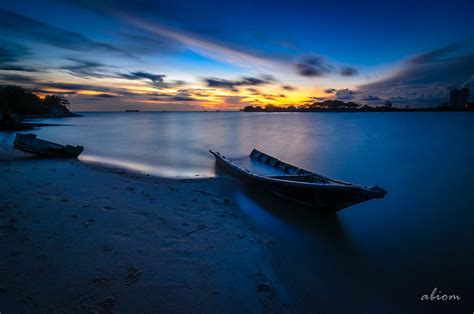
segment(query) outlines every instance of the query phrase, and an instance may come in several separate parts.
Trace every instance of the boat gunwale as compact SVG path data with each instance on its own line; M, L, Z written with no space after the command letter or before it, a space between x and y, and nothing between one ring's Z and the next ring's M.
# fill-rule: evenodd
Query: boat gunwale
M249 171L248 169L243 168L224 156L219 153L209 149L209 152L219 159L226 163L233 168L234 171L237 171L248 177L251 177L263 181L270 183L282 185L291 186L297 188L313 189L318 188L318 189L337 190L347 190L361 191L379 196L383 193L375 191L369 187L340 181L327 178L328 183L318 182L307 182L295 181L280 179L269 176L259 175ZM313 174L319 177L319 175L312 173L314 172L307 171Z

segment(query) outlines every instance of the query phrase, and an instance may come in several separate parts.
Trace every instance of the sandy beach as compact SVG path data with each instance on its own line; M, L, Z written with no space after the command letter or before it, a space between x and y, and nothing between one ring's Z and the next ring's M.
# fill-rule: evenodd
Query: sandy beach
M239 211L233 200L226 191L232 182L228 178L186 179L178 180L161 178L83 163L77 160L64 160L25 158L22 153L4 151L1 156L0 169L0 244L2 248L0 259L0 311L7 313L17 312L161 312L272 312L291 311L292 307L271 269L265 246L273 240L255 228Z

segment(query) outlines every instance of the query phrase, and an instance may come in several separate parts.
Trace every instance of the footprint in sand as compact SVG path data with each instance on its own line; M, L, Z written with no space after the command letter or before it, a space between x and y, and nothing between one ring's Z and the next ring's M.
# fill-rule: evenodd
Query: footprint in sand
M86 228L94 224L96 220L93 218L89 219L88 218L87 222L84 222L83 224L84 228Z
M136 282L142 274L142 272L137 268L133 266L130 266L127 271L127 276L125 281L127 285L130 285Z
M95 284L100 285L105 284L111 281L113 279L106 277L95 277L97 278L92 278L88 280L88 283L93 284Z
M111 245L104 245L102 249L103 253L109 253L113 251L111 250L113 250Z
M15 257L22 255L23 252L19 250L17 251L15 251L10 254L10 256Z
M96 313L115 313L114 308L116 301L114 297L109 297L97 303L95 311L92 312Z
M264 294L272 295L273 293L273 289L271 285L267 282L260 282L262 283L258 283L256 286L257 291Z
M199 190L195 190L195 192L201 193L201 194L209 196L212 195L212 194L205 191Z

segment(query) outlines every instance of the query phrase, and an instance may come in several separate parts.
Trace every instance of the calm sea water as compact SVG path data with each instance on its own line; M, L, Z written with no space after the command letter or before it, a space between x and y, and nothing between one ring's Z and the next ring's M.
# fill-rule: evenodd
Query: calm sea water
M474 257L474 114L470 113L209 113L142 113L87 113L81 118L43 120L64 125L44 128L37 131L38 136L63 143L79 144L87 147L80 159L86 162L101 162L137 170L156 175L189 177L215 175L214 161L207 149L214 149L243 162L254 147L297 165L332 177L367 185L378 185L389 191L385 199L366 202L341 211L335 216L327 217L272 198L267 199L236 184L235 197L245 215L260 229L268 233L276 242L270 243L273 267L286 288L289 296L296 301L296 310L305 312L350 313L432 312L453 313L463 308L468 314L473 311ZM435 287L442 293L460 295L463 301L420 301L422 295L431 293ZM13 135L2 135L4 143L12 140Z

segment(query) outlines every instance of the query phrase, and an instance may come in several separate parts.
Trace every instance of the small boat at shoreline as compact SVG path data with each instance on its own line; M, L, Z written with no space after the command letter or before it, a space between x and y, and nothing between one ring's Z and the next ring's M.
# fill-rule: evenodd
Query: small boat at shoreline
M35 134L23 134L17 133L14 143L14 148L20 150L24 152L41 156L54 157L73 158L77 158L81 154L84 149L83 146L62 145L37 138Z
M274 176L256 174L240 166L219 153L212 150L208 150L216 158L216 162L228 171L245 182L249 183L279 196L317 208L335 212L350 206L372 199L383 198L387 192L383 189L377 186L369 187L345 182L325 177L307 170L302 169L259 151L254 148L249 157L255 161L277 170L281 174Z

